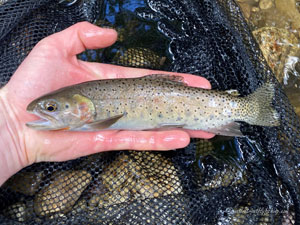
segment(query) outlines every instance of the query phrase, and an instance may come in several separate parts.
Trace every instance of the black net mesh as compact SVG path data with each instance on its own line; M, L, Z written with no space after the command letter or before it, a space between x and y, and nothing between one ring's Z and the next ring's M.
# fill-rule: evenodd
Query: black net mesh
M237 89L241 95L247 95L268 80L276 85L275 107L280 114L281 124L279 128L264 128L242 124L242 131L248 138L225 139L219 137L209 141L193 139L187 148L166 152L148 152L126 151L101 153L65 162L38 163L24 169L7 181L0 189L0 223L7 224L187 224L298 224L300 220L300 211L299 120L282 89L269 68L258 47L238 6L231 0L187 0L105 1L97 0L89 1L10 0L0 2L0 63L1 85L5 84L25 57L40 39L80 21L87 20L99 25L114 27L119 31L119 38L116 44L104 50L88 50L78 57L84 60L107 62L121 65L160 69L198 74L207 78L216 90Z

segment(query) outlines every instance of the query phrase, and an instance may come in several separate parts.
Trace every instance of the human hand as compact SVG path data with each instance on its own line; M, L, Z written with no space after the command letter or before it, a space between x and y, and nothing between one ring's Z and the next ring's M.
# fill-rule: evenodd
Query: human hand
M12 175L21 169L35 162L48 161L61 161L73 159L81 156L109 150L123 150L127 149L140 150L166 150L185 147L190 142L190 137L211 138L213 134L200 131L174 130L164 131L117 131L83 132L45 131L38 131L28 128L25 123L36 119L36 116L26 112L27 105L34 99L56 89L73 84L96 79L135 77L158 73L177 74L175 73L141 69L129 68L104 64L85 62L77 59L76 55L87 49L92 49L108 47L116 41L117 33L111 29L103 29L86 22L81 22L61 32L52 35L39 42L19 67L7 85L0 90L0 160L1 164L0 185ZM188 85L206 88L211 88L210 84L206 79L196 76L181 74Z

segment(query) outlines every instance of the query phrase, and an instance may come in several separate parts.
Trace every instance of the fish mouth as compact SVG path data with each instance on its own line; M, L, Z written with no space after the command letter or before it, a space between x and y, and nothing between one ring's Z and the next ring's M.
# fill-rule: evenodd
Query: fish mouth
M27 122L26 125L27 127L32 128L38 130L52 130L51 125L52 125L51 121L50 121L46 119L39 119L41 120L30 121L32 122Z
M26 125L27 127L32 128L36 130L53 130L62 129L60 128L54 127L55 122L57 122L58 121L54 118L42 112L37 111L36 109L30 110L27 109L27 113L28 112L37 116L41 118L38 120L27 122Z

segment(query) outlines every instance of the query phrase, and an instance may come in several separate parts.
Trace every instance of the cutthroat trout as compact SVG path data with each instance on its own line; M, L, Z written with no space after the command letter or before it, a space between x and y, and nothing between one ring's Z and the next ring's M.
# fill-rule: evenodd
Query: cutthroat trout
M66 87L45 95L31 102L27 107L27 111L41 117L41 120L30 122L26 126L39 130L97 131L104 129L129 130L142 130L176 128L181 128L195 130L201 130L227 136L242 136L237 121L242 121L253 125L266 126L279 126L279 115L272 107L271 103L274 95L274 88L272 84L267 83L248 96L244 97L234 96L226 92L210 90L187 86L183 81L183 77L170 75L149 75L144 77L136 78L101 80L86 82Z

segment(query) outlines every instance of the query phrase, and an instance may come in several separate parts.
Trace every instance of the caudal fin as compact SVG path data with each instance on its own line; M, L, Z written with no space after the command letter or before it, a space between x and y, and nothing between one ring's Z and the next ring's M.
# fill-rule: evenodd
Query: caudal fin
M253 125L264 126L278 126L280 125L279 116L278 112L276 111L272 105L272 101L274 96L275 90L274 84L267 82L253 93L248 96L250 104L253 105L253 112L254 116L250 116L248 121L247 122Z

